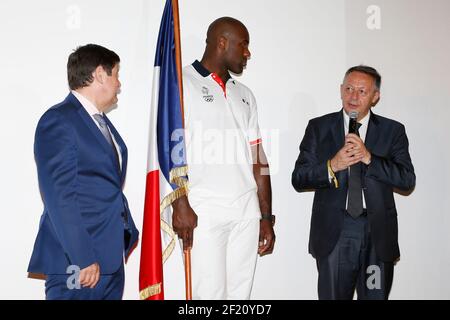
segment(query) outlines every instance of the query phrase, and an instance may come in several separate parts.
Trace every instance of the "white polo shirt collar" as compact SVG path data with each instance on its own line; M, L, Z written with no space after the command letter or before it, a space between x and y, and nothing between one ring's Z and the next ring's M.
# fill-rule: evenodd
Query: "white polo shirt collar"
M211 77L222 89L224 93L224 94L226 98L226 85L230 80L234 85L235 83L230 74L228 72L228 77L224 84L223 80L217 73L211 72L207 69L197 60L195 60L192 64L193 68L202 76L206 78L207 77L211 76Z

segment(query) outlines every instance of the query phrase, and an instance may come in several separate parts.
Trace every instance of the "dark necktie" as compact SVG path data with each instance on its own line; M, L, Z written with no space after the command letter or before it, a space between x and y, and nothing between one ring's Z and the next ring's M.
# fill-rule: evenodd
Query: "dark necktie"
M113 149L116 159L119 169L119 173L120 171L120 165L118 153L109 130L105 119L104 119L103 115L99 114L94 114L93 116L95 120L99 123L100 129L101 132Z
M349 179L348 188L348 198L347 211L353 218L357 218L359 216L363 213L362 185L361 180L361 161L360 163L355 164L350 167ZM359 129L361 125L360 123L357 123L356 133L359 137Z

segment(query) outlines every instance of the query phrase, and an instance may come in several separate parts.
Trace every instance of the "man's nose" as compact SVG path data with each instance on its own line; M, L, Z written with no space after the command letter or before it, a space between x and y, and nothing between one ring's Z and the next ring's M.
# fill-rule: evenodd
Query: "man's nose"
M251 51L250 53L249 49L246 49L245 53L244 51L244 56L248 59L252 58L251 57Z

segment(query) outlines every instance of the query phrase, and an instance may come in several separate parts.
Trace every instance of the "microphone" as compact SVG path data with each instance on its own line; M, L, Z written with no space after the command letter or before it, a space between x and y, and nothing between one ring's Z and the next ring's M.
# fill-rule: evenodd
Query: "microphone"
M354 111L350 111L352 112L349 112L349 119L350 117L349 126L349 133L353 133L356 134L357 132L357 124L358 112Z

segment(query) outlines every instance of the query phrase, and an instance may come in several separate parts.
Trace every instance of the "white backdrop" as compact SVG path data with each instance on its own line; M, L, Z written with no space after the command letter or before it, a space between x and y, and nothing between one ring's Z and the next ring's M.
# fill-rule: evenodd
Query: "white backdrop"
M258 259L252 299L316 299L317 273L314 260L307 252L312 194L297 194L290 185L290 176L299 147L308 119L340 109L339 86L346 68L362 63L376 67L383 76L382 98L374 111L405 123L410 141L410 151L416 171L417 183L415 191L408 197L396 195L399 218L399 237L402 257L395 270L391 299L450 299L450 291L447 273L450 265L449 200L449 128L447 124L450 113L450 43L449 0L397 0L250 0L242 1L180 0L183 63L187 64L202 56L207 26L217 17L228 15L243 20L250 32L252 57L241 80L252 89L258 101L260 126L265 136L265 148L269 156L272 169L273 209L277 217L275 254ZM154 53L164 1L150 0L117 1L103 0L1 0L0 5L0 102L1 182L0 186L2 230L0 234L1 264L0 299L44 299L43 281L27 279L26 269L43 207L38 188L33 152L34 129L40 116L45 110L63 99L67 95L66 64L68 54L79 45L98 42L120 54L122 90L118 106L109 116L127 143L129 150L129 165L125 189L136 224L141 230L145 181L148 125ZM184 299L183 274L179 271L180 257L177 251L165 267L166 297ZM126 267L125 299L138 299L139 246Z

